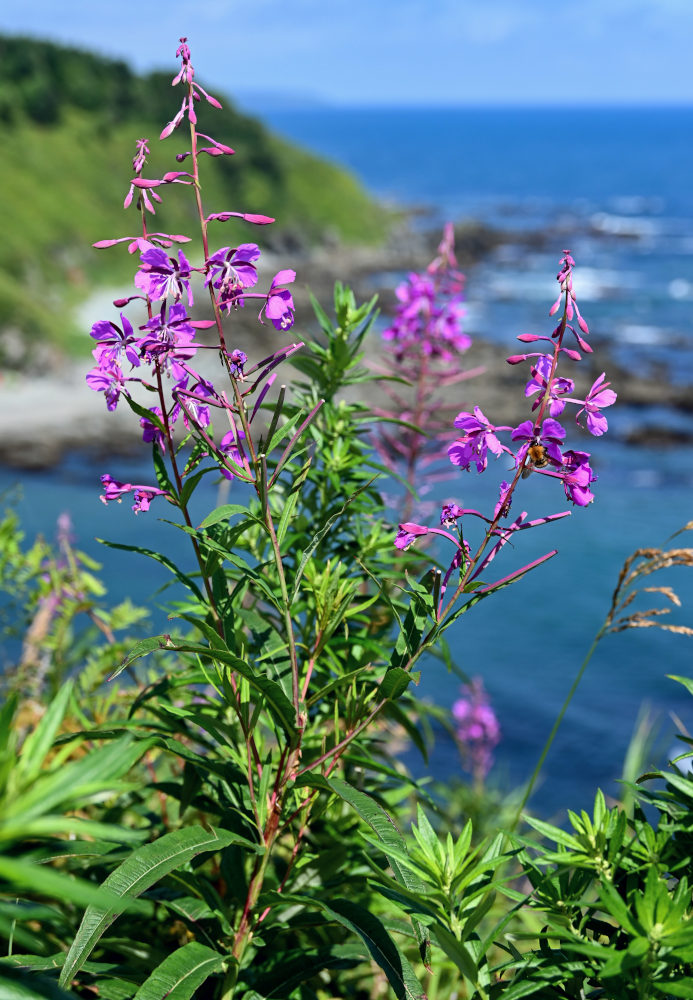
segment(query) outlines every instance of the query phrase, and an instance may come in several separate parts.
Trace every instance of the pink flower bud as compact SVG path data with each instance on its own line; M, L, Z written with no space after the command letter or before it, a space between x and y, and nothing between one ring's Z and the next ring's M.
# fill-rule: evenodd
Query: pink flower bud
M561 297L560 293L558 297L550 309L549 316L553 316L558 310L560 306L562 295Z
M258 225L265 225L273 223L275 220L274 218L257 214L245 213L241 216L244 220Z

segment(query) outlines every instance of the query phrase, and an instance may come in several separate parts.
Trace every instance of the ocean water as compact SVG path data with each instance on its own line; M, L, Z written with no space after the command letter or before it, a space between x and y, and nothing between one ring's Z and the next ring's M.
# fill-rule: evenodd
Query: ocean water
M470 276L467 289L470 331L507 344L517 332L546 327L546 304L553 301L557 260L563 247L570 247L578 265L575 283L595 341L605 340L615 361L644 371L664 367L672 380L693 384L693 335L689 318L693 301L693 187L690 183L690 165L693 160L693 108L567 109L324 109L263 115L269 127L352 169L368 189L384 199L421 209L420 225L434 225L448 219L479 219L511 233L540 232L546 240L546 250L526 252L511 240Z
M437 225L447 218L478 218L508 231L507 243L467 275L468 332L497 342L505 354L516 351L514 337L523 332L551 333L548 309L556 294L555 275L561 250L570 246L577 261L575 287L594 340L607 356L636 370L665 371L673 382L693 383L693 196L688 175L693 154L693 109L596 110L387 110L324 109L264 116L271 126L320 153L350 166L376 195L425 210L420 223ZM598 478L592 507L573 510L570 519L525 532L515 548L505 547L501 576L556 547L559 553L520 582L477 606L456 625L450 641L456 661L468 675L482 677L500 720L503 735L490 779L508 787L528 777L568 689L605 615L622 562L636 547L680 544L666 540L693 517L693 447L628 447L608 437L590 441ZM588 806L598 785L613 795L638 712L647 705L661 733L649 764L663 764L675 741L676 720L693 732L693 700L666 675L691 675L693 640L650 629L608 637L600 644L549 756L534 804L545 813ZM0 468L0 491L21 480L25 532L52 534L58 513L70 510L81 547L102 561L113 600L128 594L155 607L151 594L167 579L156 564L98 545L97 536L144 546L177 538L151 514L134 517L127 504L105 507L98 501L100 471L108 471L121 480L146 481L148 460L112 460L104 470L74 455L56 471L17 474ZM498 483L507 470L499 465L482 477L459 474L439 489L437 500L455 499L479 510L495 502ZM523 483L522 506L532 518L566 508L561 486L537 475ZM434 660L424 661L419 693L439 704L451 705L460 683ZM654 398L650 410L613 409L612 425L621 432L652 420L686 424L686 415L674 414ZM673 570L663 581L677 589L684 603L671 620L693 625L693 573ZM442 779L461 770L454 746L440 730L432 760L433 772ZM548 237L540 250L526 251L521 234L537 229ZM523 391L523 373L518 369L518 393Z

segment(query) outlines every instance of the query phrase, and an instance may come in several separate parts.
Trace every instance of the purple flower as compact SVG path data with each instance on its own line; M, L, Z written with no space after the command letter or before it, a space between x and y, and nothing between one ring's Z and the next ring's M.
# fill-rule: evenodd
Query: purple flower
M143 207L152 214L156 214L152 203L148 195L148 190L137 188L134 182L132 182L124 201L124 208L127 209L132 202L137 189L138 193L138 207ZM146 163L146 158L150 153L147 139L140 139L136 141L136 152L132 162L135 179L139 178ZM152 189L151 193L154 200L161 202L160 196Z
M135 488L133 497L134 501L132 508L135 514L148 511L152 499L158 495L165 495L165 491L155 488L139 486Z
M254 286L257 282L257 270L254 262L260 257L259 247L254 244L244 244L236 248L223 247L211 256L207 262L209 269L205 279L205 287L211 283L218 293L217 300L219 305L229 310L233 306L242 305L242 289Z
M502 481L499 488L499 500L494 509L494 520L498 517L506 517L509 515L512 497L509 494L511 484L506 481Z
M489 450L497 457L505 451L509 453L509 449L501 444L495 433L499 429L509 429L492 426L477 405L473 414L464 411L458 414L454 421L454 426L464 431L464 435L447 448L451 463L469 471L472 463L475 463L479 473L483 472L487 466L487 454Z
M158 424L153 421L149 420L145 417L140 417L140 425L143 430L143 443L150 443L155 442L162 453L166 451L166 438ZM161 409L157 407L152 407L149 411L161 420L163 416Z
M150 152L148 145L148 139L138 139L136 142L136 152L132 162L134 174L140 175L146 162L146 157L149 156Z
M532 411L540 405L547 387L553 362L552 357L541 354L531 370L532 377L527 383L525 389L525 396L528 397L540 391L538 398L533 402ZM565 400L558 398L574 391L574 382L570 379L555 376L551 381L551 386L549 394L549 412L552 417L560 416L566 405Z
M221 440L219 446L219 450L229 458L236 465L242 469L245 464L244 458L240 448L240 442L246 437L242 430L235 431L231 429ZM221 472L226 479L231 480L236 477L232 470L225 465L221 465Z
M293 282L296 276L295 270L286 269L277 273L272 281L265 305L263 310L276 329L282 331L293 327L295 308L291 293L286 289L279 286ZM259 317L262 319L262 310Z
M483 778L487 774L493 760L493 751L499 742L501 734L497 718L486 693L481 678L476 678L462 688L462 697L453 703L452 712L457 738L461 745L462 752L476 777Z
M515 458L517 468L521 465L527 453L530 448L543 447L546 453L546 458L558 466L562 465L563 457L559 446L563 441L566 433L563 427L555 420L550 417L543 421L542 427L538 433L533 422L529 420L523 422L513 430L511 436L512 440L524 440L524 444L520 447Z
M248 359L246 353L239 349L234 349L228 356L231 375L238 378L243 378L244 372L244 367Z
M179 384L187 377L186 371L178 362L188 360L194 356L197 346L194 342L195 331L183 305L179 303L170 305L166 319L166 303L164 302L159 313L140 328L147 331L140 342L140 347L150 361L154 361Z
M424 526L411 522L406 522L399 525L394 544L398 549L405 550L409 548L415 541L417 537L428 533L428 528Z
M126 316L121 312L122 329L111 321L99 321L94 324L89 335L98 342L94 354L101 368L106 367L110 362L118 366L122 363L121 355L124 355L134 368L141 364L135 345L137 343L132 326Z
M105 505L112 501L120 502L123 496L129 493L134 493L134 500L133 509L135 513L148 510L151 500L158 495L166 495L165 491L158 488L145 485L138 485L127 483L123 483L114 479L109 474L105 474L100 477L104 488L104 493L99 497Z
M440 518L440 524L445 527L451 527L455 526L457 521L463 514L463 510L457 503L447 503L442 506Z
M105 474L100 477L105 493L99 497L105 505L112 501L120 502L122 496L132 491L133 485L128 483L123 483L114 479L109 474Z
M563 454L564 467L559 476L563 481L566 498L579 506L586 506L594 500L594 495L589 488L590 484L598 478L589 465L588 461L590 457L589 453L579 451L569 450Z
M607 420L600 411L602 407L613 405L618 395L611 389L607 387L611 384L604 381L606 373L602 373L593 384L587 395L583 406L576 415L576 421L579 425L581 414L586 413L586 423L588 431L595 436L601 436L608 430Z
M178 250L178 263L158 247L151 246L140 255L141 264L134 280L136 287L140 288L153 302L170 296L177 302L186 294L189 306L193 306L193 297L190 286L191 267L182 250Z
M465 311L461 301L462 280L454 287L445 283L444 276L440 278L438 284L430 274L410 273L406 282L402 283L394 290L399 303L393 324L382 332L383 340L395 342L395 353L400 359L412 350L419 350L427 356L450 360L470 346L471 338L462 332L461 325Z
M86 376L86 381L90 388L98 392L104 392L108 410L112 411L116 409L119 398L125 387L125 378L121 369L116 363L108 363L103 366L96 367L88 372Z
M216 393L212 384L204 379L200 379L191 392L180 395L176 393L178 400L172 411L171 420L176 421L181 410L185 427L190 428L190 418L199 426L206 427L210 424L209 406L204 405L204 401L216 397ZM178 388L185 388L184 383ZM179 400L184 399L184 406Z
M575 266L575 262L571 255L569 250L563 250L564 255L560 262L560 267L557 276L557 280L560 284L561 292L549 311L549 315L554 315L559 308L562 295L567 293L566 302L566 320L572 320L574 312L577 316L578 324L583 333L589 335L589 330L587 324L580 314L572 284L572 270ZM590 350L584 342L582 342L583 347ZM576 332L576 337L581 340Z

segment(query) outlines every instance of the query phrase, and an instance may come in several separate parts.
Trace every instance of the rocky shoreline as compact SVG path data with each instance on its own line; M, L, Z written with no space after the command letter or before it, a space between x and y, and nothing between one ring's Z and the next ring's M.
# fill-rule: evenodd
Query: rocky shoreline
M0 383L0 463L19 468L44 468L56 465L67 452L78 452L101 455L134 452L141 444L139 423L124 404L113 413L107 412L102 395L90 391L83 378L90 365L90 341L85 340L84 360L56 363L49 375L5 374ZM391 274L423 268L431 258L438 235L406 225L393 235L388 245L380 248L327 246L298 254L288 252L267 263L283 267L288 255L303 281L294 290L298 318L293 337L315 327L308 295L312 292L329 311L335 279L350 283L360 301L378 292L382 310L390 312L394 304ZM516 424L527 416L526 400L518 390L518 371L506 363L503 349L476 337L462 361L466 369L482 366L486 374L456 390L456 398L448 401L462 409L478 403L498 423ZM690 386L674 387L659 379L636 376L610 363L602 348L598 367L584 374L596 378L605 367L619 395L619 404L643 410L655 401L666 400L668 407L687 415L693 414L693 391ZM506 233L481 225L470 224L456 228L456 245L460 266L468 272L495 248L511 240ZM235 316L233 343L255 358L276 350L279 336L272 326L260 326L250 311ZM634 444L655 443L659 446L693 443L693 432L673 428L660 417L651 425L643 418L637 428L623 434L621 439ZM85 317L85 328L107 308L112 296L103 290L79 312ZM550 238L546 234L532 233L523 235L523 242L537 249ZM368 347L366 361L377 363L379 346L375 336ZM209 352L209 367L216 364L214 352Z

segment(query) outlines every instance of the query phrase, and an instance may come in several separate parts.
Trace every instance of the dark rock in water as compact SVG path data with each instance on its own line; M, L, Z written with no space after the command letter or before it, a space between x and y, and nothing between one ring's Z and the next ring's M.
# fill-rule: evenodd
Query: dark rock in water
M657 448L668 447L685 446L693 444L693 430L689 431L681 428L673 428L662 425L646 425L630 429L624 436L624 441L629 444Z

